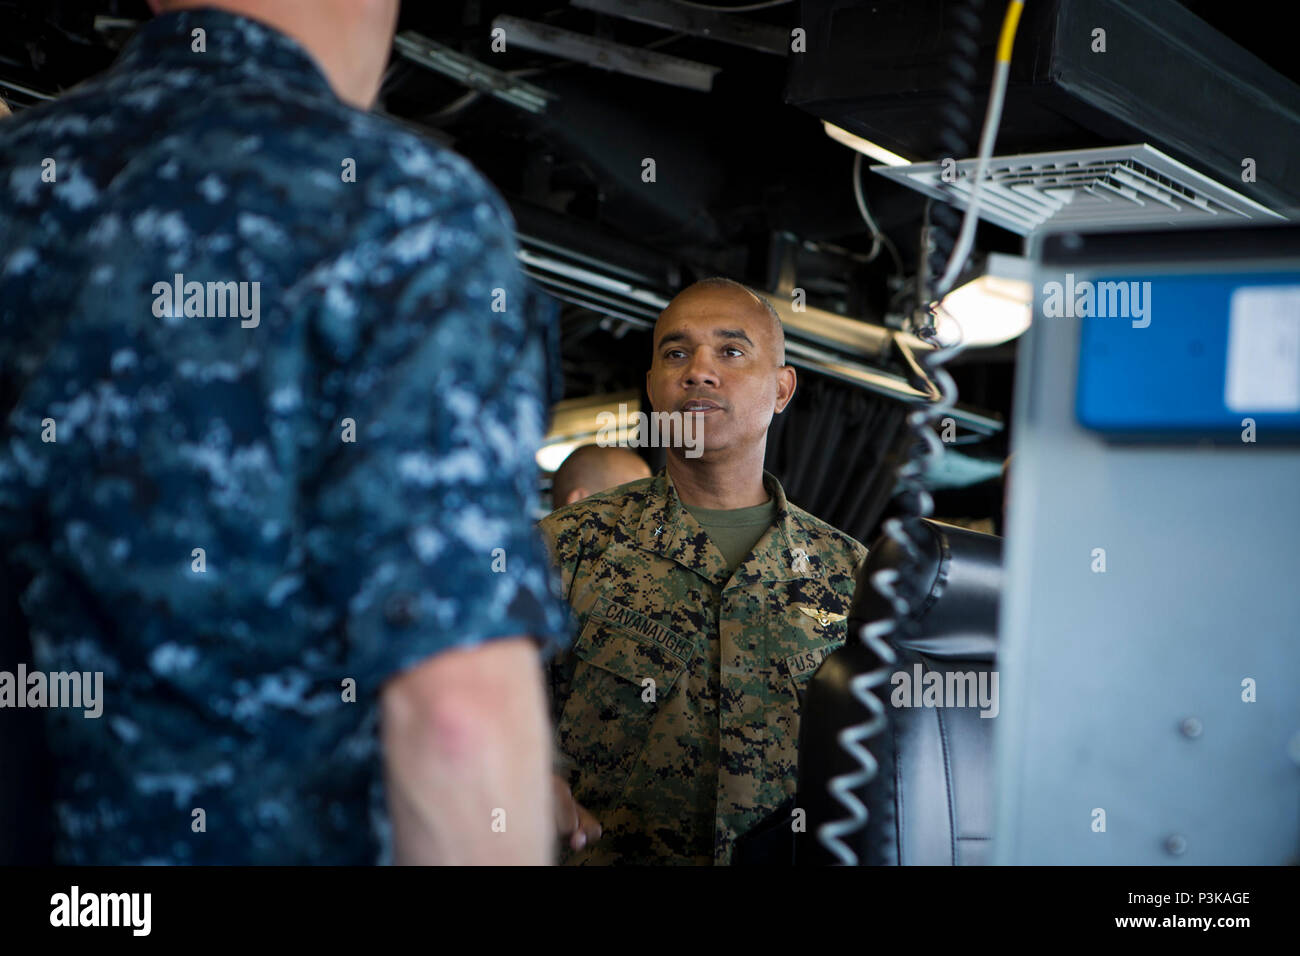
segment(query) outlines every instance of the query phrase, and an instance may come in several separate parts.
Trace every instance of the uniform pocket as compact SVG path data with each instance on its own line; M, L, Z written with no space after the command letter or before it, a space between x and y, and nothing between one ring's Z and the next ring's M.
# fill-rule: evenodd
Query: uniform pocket
M787 676L789 689L801 706L804 694L813 675L827 657L842 645L842 641L835 643L824 643L823 645L788 656L782 663L782 668Z
M661 648L642 639L624 627L593 617L584 629L574 649L575 655L584 662L640 687L647 678L655 682L655 698L662 696L674 685L686 662Z
M650 729L684 670L687 661L647 641L626 628L593 616L589 619L572 652L578 659L558 730L561 749L577 762L582 792L574 795L596 806L610 806L618 796L646 742Z
M780 664L788 680L788 687L795 700L800 703L811 678L826 657L843 644L847 635L846 610L843 599L830 591L814 591L803 596L804 600L794 601L782 608L783 632L788 638Z

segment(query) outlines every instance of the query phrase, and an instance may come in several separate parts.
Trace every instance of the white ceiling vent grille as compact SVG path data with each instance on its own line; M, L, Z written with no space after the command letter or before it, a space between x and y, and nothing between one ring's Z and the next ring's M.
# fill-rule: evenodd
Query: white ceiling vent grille
M1172 224L1191 227L1247 219L1283 219L1277 213L1225 187L1146 144L1108 148L1065 151L990 158L980 200L980 217L1024 236L1049 224L1052 228L1117 229ZM917 163L895 166L872 166L875 171L929 195L967 208L977 160L967 159L949 165L954 182L945 182L943 163Z

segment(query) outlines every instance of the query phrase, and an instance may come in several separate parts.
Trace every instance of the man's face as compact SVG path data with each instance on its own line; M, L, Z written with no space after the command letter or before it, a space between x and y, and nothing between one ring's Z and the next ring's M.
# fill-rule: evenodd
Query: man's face
M659 412L699 412L697 434L702 434L704 457L715 457L720 453L742 453L764 442L773 414L782 411L794 393L796 375L792 368L778 365L778 345L774 319L754 297L740 289L704 287L679 295L660 316L654 331L654 355L645 381L652 408Z

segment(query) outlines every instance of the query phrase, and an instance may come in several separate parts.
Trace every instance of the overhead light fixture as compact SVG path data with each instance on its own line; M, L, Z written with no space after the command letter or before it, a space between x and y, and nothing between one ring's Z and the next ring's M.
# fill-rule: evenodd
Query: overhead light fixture
M911 165L910 161L876 144L827 121L823 121L823 125L826 132L831 138L842 144L882 163L892 166L904 166Z
M982 273L949 292L936 308L936 331L939 341L946 346L960 342L966 346L975 347L998 345L1015 338L1027 330L1031 323L1033 297L1029 262L1025 258L1000 254L989 254Z
M536 463L541 471L551 473L555 472L571 453L583 444L591 443L589 438L553 443L541 447L536 454Z
M544 472L554 472L577 447L597 442L604 430L604 413L616 416L618 423L614 437L619 443L627 443L636 429L636 414L641 408L639 393L633 390L561 401L552 407L552 424L535 457L538 467Z

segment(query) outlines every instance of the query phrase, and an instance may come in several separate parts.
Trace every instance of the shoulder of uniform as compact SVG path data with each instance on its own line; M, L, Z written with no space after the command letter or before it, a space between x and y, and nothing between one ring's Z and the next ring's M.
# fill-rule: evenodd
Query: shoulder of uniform
M611 532L614 526L628 518L637 519L653 483L653 478L643 478L596 493L572 504L557 509L541 520L539 527L546 536L554 539L565 533L585 529L598 534Z
M344 106L346 117L347 133L365 143L365 151L386 161L382 168L370 172L387 176L396 181L422 184L442 191L453 186L465 187L471 191L496 198L497 194L485 178L468 160L417 130L409 128L389 117Z
M788 505L791 514L800 524L812 543L820 549L827 549L856 565L861 563L867 555L867 548L851 536L797 506Z
M513 237L515 223L506 203L487 179L466 159L420 131L382 114L360 110L341 102L316 102L292 122L268 134L295 154L294 170L314 169L322 173L321 184L328 182L339 199L353 193L359 210L383 212L373 221L398 227L435 218L444 225L450 208L472 217L476 232L494 220L503 225L503 233ZM340 190L340 163L351 159L354 164L354 184Z

